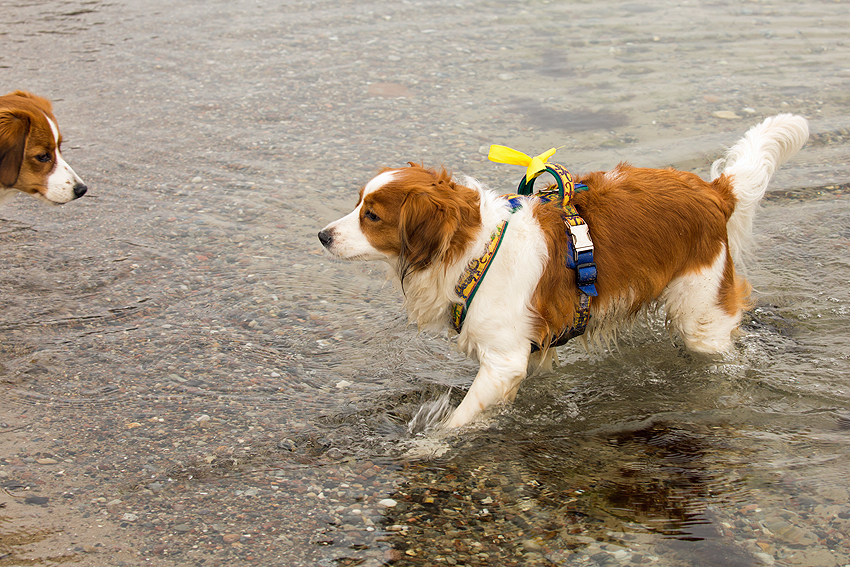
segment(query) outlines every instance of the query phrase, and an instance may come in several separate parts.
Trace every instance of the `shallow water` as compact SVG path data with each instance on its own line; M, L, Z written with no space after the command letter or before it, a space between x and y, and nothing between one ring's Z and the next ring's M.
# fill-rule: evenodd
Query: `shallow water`
M848 7L837 2L592 2L291 2L270 6L244 0L185 4L73 1L20 2L4 7L0 62L5 91L21 87L52 98L63 132L65 157L92 188L83 200L55 209L20 196L0 210L0 383L0 470L5 538L27 543L0 549L11 562L73 554L80 564L175 564L485 564L841 565L850 563L848 488L850 261ZM574 344L561 349L562 367L526 381L515 403L494 413L474 429L450 436L410 436L405 425L421 404L451 389L456 404L477 369L445 339L417 334L402 315L401 298L378 265L340 263L324 257L314 234L354 205L358 189L378 168L414 160L475 176L508 193L522 172L488 162L481 149L498 142L533 153L561 145L555 159L577 172L610 167L622 160L657 167L671 165L706 175L710 162L752 124L779 111L808 116L814 135L805 149L778 173L756 221L758 251L748 270L757 296L733 355L718 360L691 356L653 320L626 337L615 352L589 356Z

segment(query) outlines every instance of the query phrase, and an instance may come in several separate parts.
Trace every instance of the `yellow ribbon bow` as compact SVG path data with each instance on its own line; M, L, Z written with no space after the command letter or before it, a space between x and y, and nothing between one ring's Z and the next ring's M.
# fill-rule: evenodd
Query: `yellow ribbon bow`
M527 167L526 176L526 181L530 182L536 175L545 170L547 161L557 150L557 148L552 148L537 156L531 157L524 153L505 146L491 144L488 157L492 161L500 163L519 165Z

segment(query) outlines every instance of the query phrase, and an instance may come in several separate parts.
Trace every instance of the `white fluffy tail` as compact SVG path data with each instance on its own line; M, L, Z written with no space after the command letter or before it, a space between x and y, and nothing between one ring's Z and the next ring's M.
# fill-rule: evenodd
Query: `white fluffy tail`
M761 123L751 128L740 141L730 148L724 157L714 162L711 169L712 180L724 174L730 177L737 202L735 209L727 224L729 247L733 260L738 266L742 266L744 258L751 247L752 225L756 209L776 169L796 154L807 141L809 134L807 119L789 114L781 114L766 119Z

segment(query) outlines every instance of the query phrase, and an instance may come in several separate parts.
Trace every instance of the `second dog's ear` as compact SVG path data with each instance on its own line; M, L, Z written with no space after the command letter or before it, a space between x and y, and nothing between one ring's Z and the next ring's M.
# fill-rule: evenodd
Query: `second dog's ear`
M25 146L31 123L31 118L29 112L17 110L2 110L0 114L0 186L11 187L15 185L23 162Z

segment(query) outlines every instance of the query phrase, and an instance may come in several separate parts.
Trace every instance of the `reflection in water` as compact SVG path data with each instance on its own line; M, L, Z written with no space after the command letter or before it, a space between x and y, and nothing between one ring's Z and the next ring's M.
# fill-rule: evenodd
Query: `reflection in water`
M734 434L734 430L717 426L702 432L677 428L674 424L652 423L646 428L620 433L608 439L609 444L616 445L616 451L624 461L612 478L602 483L599 491L602 500L600 508L629 522L634 522L654 532L680 539L704 539L700 534L713 531L703 529L700 525L712 523L706 518L705 510L708 505L718 506L746 500L747 494L736 494L734 477L738 462L742 455L734 452L729 444L724 442L722 435Z
M647 531L683 539L701 539L699 524L711 523L705 516L706 506L728 505L747 498L733 479L741 457L727 442L724 436L734 432L727 427L689 424L691 429L677 428L665 423L644 423L633 429L600 436L577 435L569 439L540 436L530 439L493 430L479 434L474 441L458 440L449 459L410 466L403 471L407 481L399 496L420 505L432 515L453 504L465 507L460 522L480 521L524 525L531 531L515 532L510 540L519 545L523 537L551 539L553 529L565 542L581 543L570 536L582 535L605 540L611 530L622 532ZM414 514L408 506L406 519L397 518L394 513L405 508L393 509L388 515L388 522L405 523ZM452 499L459 489L470 494L471 498ZM548 518L550 524L544 528L539 526L539 518ZM508 467L503 460L509 457L512 464Z
M724 466L723 462L697 464L695 452L718 451L700 447L707 440L697 435L677 443L669 439L650 449L656 440L672 432L663 425L618 435L607 442L613 449L600 452L597 442L544 438L527 439L511 438L494 431L479 436L475 443L461 442L453 448L453 458L428 464L409 464L400 472L404 480L392 498L400 503L387 511L384 521L393 548L415 557L427 552L421 542L429 542L429 559L452 557L460 563L478 560L498 548L503 557L522 556L530 551L551 557L561 552L577 552L599 542L613 543L627 549L635 534L654 533L692 540L713 536L704 508L730 499L731 493L721 490L716 477ZM646 449L643 453L634 450L635 440Z
M530 438L506 431L503 424L453 442L451 457L404 465L398 490L390 496L399 504L387 510L384 520L389 544L413 559L427 553L431 562L452 559L474 565L491 554L517 559L504 564L585 564L591 558L594 564L655 562L660 553L669 554L668 561L691 565L750 565L759 563L759 553L774 546L739 546L728 535L752 524L758 538L765 538L759 520L773 523L792 537L802 538L806 532L788 523L789 515L764 518L763 512L775 499L803 498L798 484L788 481L768 500L762 492L791 471L753 464L770 460L772 452L727 422L705 423L681 415L676 423L652 420L569 437L550 437L543 431Z

